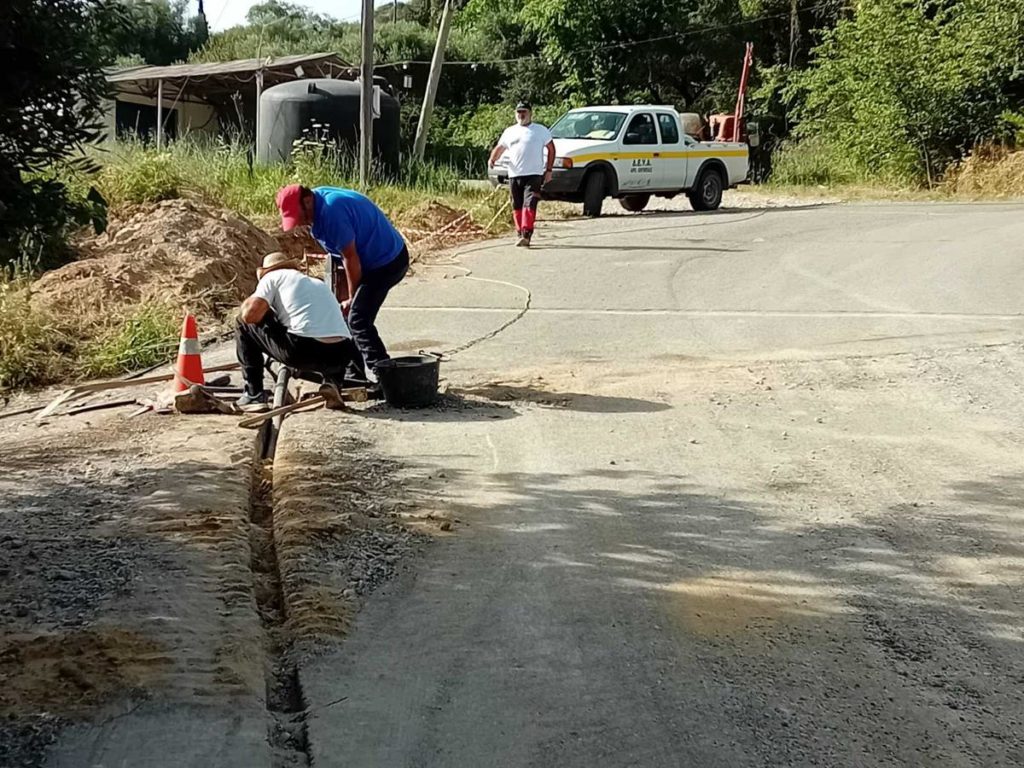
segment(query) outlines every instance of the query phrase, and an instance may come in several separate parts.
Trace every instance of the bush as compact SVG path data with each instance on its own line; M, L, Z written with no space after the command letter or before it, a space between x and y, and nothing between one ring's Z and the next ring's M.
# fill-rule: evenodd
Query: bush
M868 182L862 168L853 163L839 150L821 138L809 138L801 141L783 143L774 156L770 183L787 186L826 186Z
M65 236L73 225L88 216L84 202L74 201L57 179L39 177L49 172L52 165L75 155L84 144L96 140L102 133L102 118L108 88L103 70L115 60L109 40L124 26L125 6L112 0L6 0L0 31L0 49L18 55L6 55L0 73L0 202L0 267L11 265L30 270L53 265L67 258Z
M815 66L795 77L787 95L796 103L797 138L819 137L857 168L859 175L893 183L934 183L949 163L966 153L976 143L1000 128L999 116L1006 108L1011 87L1019 77L1023 36L1021 12L1001 0L967 0L955 4L933 0L862 0L851 18L841 20L815 51Z

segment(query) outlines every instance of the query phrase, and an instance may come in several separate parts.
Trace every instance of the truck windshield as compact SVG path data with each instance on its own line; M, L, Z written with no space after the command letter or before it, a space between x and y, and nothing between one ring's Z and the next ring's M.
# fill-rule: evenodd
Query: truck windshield
M551 133L554 139L576 139L609 140L616 137L625 119L625 114L614 112L583 110L566 113L552 128Z

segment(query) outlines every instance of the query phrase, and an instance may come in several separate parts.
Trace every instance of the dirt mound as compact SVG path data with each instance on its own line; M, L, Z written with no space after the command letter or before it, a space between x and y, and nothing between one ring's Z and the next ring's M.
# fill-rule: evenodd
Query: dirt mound
M255 270L264 254L278 249L276 240L245 219L218 208L190 200L179 199L132 207L123 218L113 221L105 234L78 242L79 260L46 274L35 284L33 300L54 313L73 313L84 318L115 313L118 308L152 298L184 302L201 298L206 306L233 305L246 297L256 285Z
M417 251L429 250L452 245L456 243L484 237L486 232L468 216L466 211L450 207L437 201L429 201L416 206L402 215L398 228Z

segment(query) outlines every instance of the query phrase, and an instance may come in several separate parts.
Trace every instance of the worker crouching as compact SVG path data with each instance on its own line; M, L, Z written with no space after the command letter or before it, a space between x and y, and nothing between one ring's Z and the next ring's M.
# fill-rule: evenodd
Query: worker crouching
M309 277L300 271L298 262L281 253L266 255L257 271L258 283L254 292L242 304L236 332L236 353L243 372L245 391L237 403L244 411L266 410L269 406L264 384L265 356L299 372L318 374L327 385L343 386L346 368L354 363L361 367L361 358L335 297L323 281Z

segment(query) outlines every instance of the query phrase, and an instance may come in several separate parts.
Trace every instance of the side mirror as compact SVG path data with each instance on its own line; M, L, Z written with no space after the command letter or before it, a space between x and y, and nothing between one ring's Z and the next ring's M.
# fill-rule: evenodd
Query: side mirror
M629 144L640 144L640 134L635 132L626 132L625 139L624 143Z

